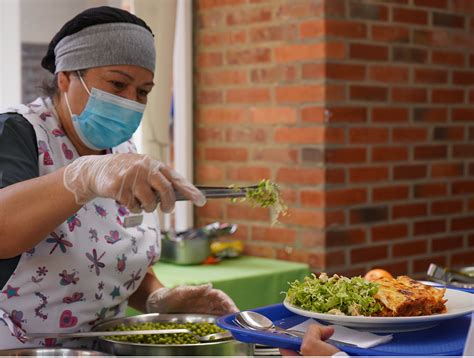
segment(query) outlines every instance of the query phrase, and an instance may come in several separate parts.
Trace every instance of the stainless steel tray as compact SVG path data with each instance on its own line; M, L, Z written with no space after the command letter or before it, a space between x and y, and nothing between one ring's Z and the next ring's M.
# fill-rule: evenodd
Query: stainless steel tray
M239 342L233 339L216 342L178 345L148 344L140 344L134 343L113 341L104 337L98 339L99 345L101 350L116 355L139 355L146 356L151 355L164 356L194 356L198 355L207 356L249 356L253 355L253 346L245 343ZM209 322L214 323L217 317L216 316L200 314L164 314L152 313L110 320L97 325L92 330L107 330L112 328L121 324L130 325L147 322L173 322L177 323L196 322Z

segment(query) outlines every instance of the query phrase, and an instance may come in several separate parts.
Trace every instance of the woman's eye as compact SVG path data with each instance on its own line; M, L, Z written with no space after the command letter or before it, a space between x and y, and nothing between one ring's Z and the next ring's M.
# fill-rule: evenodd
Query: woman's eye
M149 93L149 91L145 90L140 90L138 91L139 95L139 96L143 97L147 97Z
M126 84L122 82L116 81L111 81L111 83L116 89L121 90L125 88L126 86Z

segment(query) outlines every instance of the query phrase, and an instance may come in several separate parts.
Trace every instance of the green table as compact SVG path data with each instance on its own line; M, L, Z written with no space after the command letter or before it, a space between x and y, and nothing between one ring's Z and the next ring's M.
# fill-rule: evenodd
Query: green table
M160 280L165 286L170 287L182 284L199 284L212 282L213 287L223 290L233 299L240 310L245 310L281 302L285 296L280 292L288 290L288 283L297 279L301 280L310 273L308 264L306 264L270 259L246 256L225 260L215 265L200 265L184 266L161 262L154 265L153 269Z

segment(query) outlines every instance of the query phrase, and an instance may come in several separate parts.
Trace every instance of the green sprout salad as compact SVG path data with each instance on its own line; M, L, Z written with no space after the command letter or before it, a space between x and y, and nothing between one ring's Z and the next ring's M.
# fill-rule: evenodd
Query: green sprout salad
M364 280L361 276L351 278L335 275L329 278L326 273L322 273L318 278L313 274L309 277L305 277L303 283L297 280L291 283L286 296L287 302L302 309L315 312L338 315L361 316L371 316L382 310L382 306L373 296L378 292L378 284Z
M271 208L272 224L278 223L278 218L287 214L287 207L281 195L278 185L267 179L262 179L259 183L256 188L246 189L246 196L239 199L234 199L234 201L247 202L254 207ZM239 191L241 188L232 184L230 187Z

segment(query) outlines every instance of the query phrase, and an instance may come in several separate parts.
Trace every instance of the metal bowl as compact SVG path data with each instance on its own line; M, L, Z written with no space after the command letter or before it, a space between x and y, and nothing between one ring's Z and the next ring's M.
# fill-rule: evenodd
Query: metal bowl
M142 344L114 341L105 337L100 337L98 341L101 350L115 355L139 355L143 356L147 355L168 356L192 356L196 355L209 356L231 355L232 356L249 356L253 355L253 346L249 344L244 343L231 339L215 342L191 344ZM108 330L122 324L127 325L131 325L139 323L152 322L192 323L203 322L215 323L217 316L198 314L164 314L152 313L110 320L95 326L92 330Z
M17 357L24 356L47 357L51 356L74 357L104 356L108 356L108 354L101 352L91 350L79 349L55 348L46 348L42 347L40 348L22 348L16 349L0 350L0 356L4 356Z

